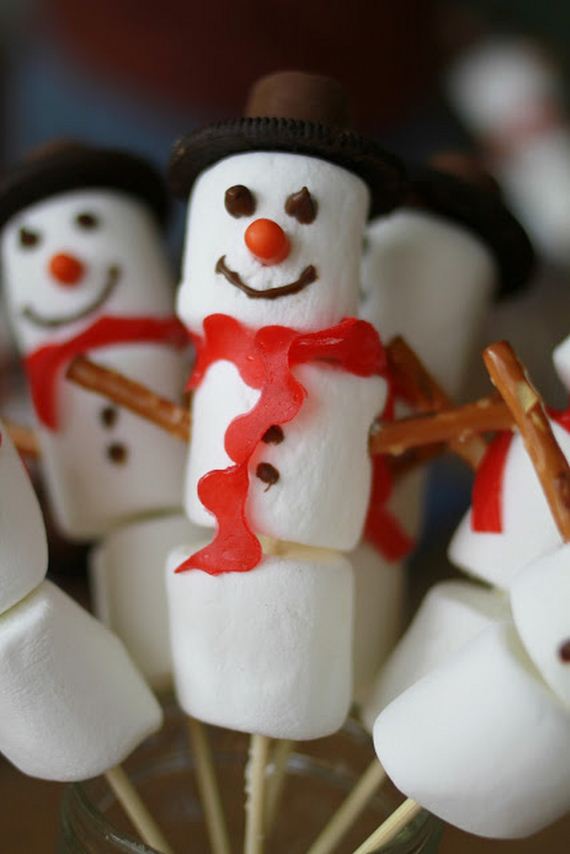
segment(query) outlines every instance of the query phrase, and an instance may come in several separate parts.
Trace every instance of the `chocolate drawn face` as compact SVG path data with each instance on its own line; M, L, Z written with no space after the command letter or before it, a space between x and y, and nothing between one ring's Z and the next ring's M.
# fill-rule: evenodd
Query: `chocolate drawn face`
M354 311L357 300L361 242L368 205L368 190L360 179L340 167L316 158L277 152L255 152L229 157L207 170L196 182L190 198L183 276L178 299L179 314L188 325L199 324L205 316L217 312L226 313L251 324L280 323L308 328L327 322L333 323Z
M102 189L88 189L67 192L41 201L21 211L4 228L1 237L2 265L10 319L20 345L25 351L49 340L54 336L66 337L76 333L103 313L136 314L166 313L172 310L171 280L156 223L144 204L118 191Z

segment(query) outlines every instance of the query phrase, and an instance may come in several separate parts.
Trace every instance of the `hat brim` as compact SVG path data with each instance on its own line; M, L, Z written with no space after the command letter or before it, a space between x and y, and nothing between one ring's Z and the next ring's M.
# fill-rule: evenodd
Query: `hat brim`
M476 234L493 254L499 270L498 287L495 297L501 299L520 291L527 286L535 266L536 259L532 244L525 230L505 205L499 193L494 193L472 184L456 176L425 167L413 166L409 168L411 191L419 208L424 208L465 227Z
M106 188L121 191L146 203L163 227L167 218L168 204L165 185L158 171L142 158L120 150L97 149L86 146L73 146L22 162L4 174L0 183L0 226L2 226L18 212L44 199L72 190L94 188Z
M369 187L371 194L371 216L387 213L401 203L406 187L404 167L397 158L389 154L377 143L351 131L303 120L264 117L260 118L244 118L212 125L183 137L175 143L168 168L168 182L171 190L178 197L186 198L199 174L220 160L235 154L259 151L276 151L316 157L338 165L359 176Z

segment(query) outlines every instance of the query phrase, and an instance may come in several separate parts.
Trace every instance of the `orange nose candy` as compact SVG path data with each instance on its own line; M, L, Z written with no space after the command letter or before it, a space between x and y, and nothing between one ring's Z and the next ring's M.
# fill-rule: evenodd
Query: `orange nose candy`
M64 253L59 253L51 257L49 264L49 270L52 276L60 284L64 286L73 286L79 283L83 276L84 272L84 266L82 262L74 256Z
M279 263L286 258L290 250L290 245L287 236L281 227L271 219L257 219L248 226L244 236L245 242L249 250L262 264L269 265Z

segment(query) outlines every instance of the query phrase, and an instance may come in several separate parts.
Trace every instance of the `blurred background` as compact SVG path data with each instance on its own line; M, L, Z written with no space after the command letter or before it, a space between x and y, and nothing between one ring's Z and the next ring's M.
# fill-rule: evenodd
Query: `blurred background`
M164 168L174 138L204 123L239 115L249 86L261 74L292 67L337 77L350 92L355 126L406 157L421 161L444 149L474 152L501 183L504 193L535 242L541 260L531 288L521 296L491 308L480 344L503 337L512 340L550 404L564 405L565 397L551 366L551 349L568 334L570 311L570 116L568 112L570 5L529 0L381 0L227 0L142 2L138 0L1 0L0 9L0 170L21 158L30 149L54 137L75 137L94 143L132 149ZM449 459L436 465L431 479L425 537L414 563L411 603L434 578L449 572L444 548L469 499L470 475ZM0 777L0 790L10 785L10 810L0 809L0 839L17 839L2 851L48 852L59 789L30 781L24 791L12 776ZM3 314L0 329L0 405L2 413L24 422L32 420ZM536 842L494 844L451 834L446 839L444 852L568 852L569 822L563 832L556 828ZM84 549L64 544L52 530L52 573L85 600ZM468 400L488 389L482 368L475 363L461 397ZM174 266L181 255L181 209L174 212L169 240ZM22 823L32 798L36 817L22 842Z

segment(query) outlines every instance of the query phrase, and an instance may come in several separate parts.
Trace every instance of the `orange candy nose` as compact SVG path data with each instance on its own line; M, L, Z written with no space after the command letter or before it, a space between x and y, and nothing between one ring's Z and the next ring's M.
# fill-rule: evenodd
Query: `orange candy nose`
M257 219L248 226L244 236L245 242L249 250L262 264L269 265L279 263L286 258L290 250L290 245L287 236L281 227L271 219Z
M49 270L52 276L63 286L72 286L78 284L82 278L84 273L84 266L82 262L74 256L64 253L59 253L51 257L49 264Z

